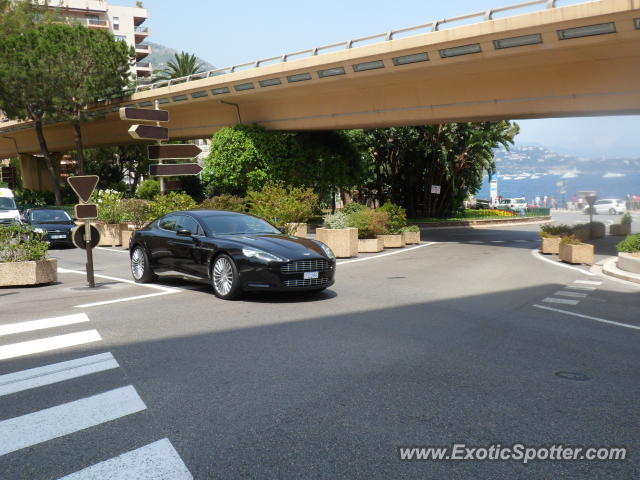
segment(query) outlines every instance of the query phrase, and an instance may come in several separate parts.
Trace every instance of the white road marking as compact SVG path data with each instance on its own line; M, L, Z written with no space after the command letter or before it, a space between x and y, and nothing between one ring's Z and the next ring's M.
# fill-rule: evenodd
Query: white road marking
M603 282L601 281L582 280L581 280L575 280L574 283L589 285L595 285L597 286L602 285Z
M597 289L594 287L585 286L579 285L568 285L564 288L575 290L586 291L594 291Z
M164 295L176 293L180 290L176 290L174 291L168 291L131 297L127 297L109 300L91 303L79 305L74 306L74 308L89 308L97 306L136 300Z
M565 291L558 291L554 293L554 295L559 296L571 297L576 298L583 298L588 297L586 293L571 292Z
M591 320L603 323L610 324L631 329L640 330L640 326L627 324L591 316L563 310L540 305L534 304L533 307L552 311Z
M491 243L507 243L503 240L492 240Z
M143 283L136 283L135 281L116 277L109 276L98 274L93 274L97 278L101 278L134 285L141 287L173 292L180 290L172 288L159 285ZM85 271L71 270L58 267L58 273L74 273L83 275L87 275Z
M93 342L102 340L97 330L89 330L74 333L50 337L6 345L0 347L0 360L2 360L19 357L36 353L44 352Z
M98 425L121 417L145 410L146 406L137 393L134 387L129 385L100 394L56 406L10 419L0 422L0 456L34 445Z
M421 244L413 247L401 249L391 252L369 257L365 258L349 260L337 262L337 265L341 265L371 260L407 252L417 249L444 242L429 242L431 243Z
M595 276L595 274L577 267L565 264L551 260L545 257L540 254L538 248L531 250L532 255L536 258L540 260L544 261L556 266L565 268L573 270L589 276Z
M95 249L109 251L113 252L129 254L129 250L127 249L119 249L107 247L95 247Z
M530 240L518 239L513 241L516 241L514 242L522 243L526 243L530 242Z
M0 375L0 396L6 395L83 376L119 367L119 365L110 352L84 357L69 361L57 363L4 375Z
M51 328L90 321L86 314L81 313L57 317L55 317L38 320L15 323L10 324L0 325L0 336Z
M485 242L477 240L473 240L466 243L477 244L482 244Z
M542 300L542 301L546 303L554 303L558 304L575 305L579 303L579 301L577 300L573 300L558 298L548 297Z
M168 439L164 438L158 441L107 460L64 477L58 480L182 480L192 480L193 477Z

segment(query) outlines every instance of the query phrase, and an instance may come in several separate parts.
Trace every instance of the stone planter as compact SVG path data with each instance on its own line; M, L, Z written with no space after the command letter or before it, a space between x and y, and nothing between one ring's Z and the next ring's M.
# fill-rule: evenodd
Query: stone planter
M57 281L57 260L52 258L39 261L13 262L6 262L0 263L0 286L22 286L43 284L50 283Z
M559 254L559 249L561 237L541 237L541 249L540 249L543 254Z
M120 242L122 246L123 249L128 249L129 247L129 242L131 237L135 230L127 228L125 229L121 229L120 234Z
M382 251L384 248L384 241L380 238L375 238L371 239L358 239L358 253L376 253Z
M121 244L120 232L121 228L120 224L92 223L96 228L100 234L100 240L97 246L117 246Z
M619 252L618 257L617 267L621 270L623 270L631 273L640 274L640 256L635 256L629 253Z
M594 246L589 244L584 244L574 245L561 243L559 249L559 259L565 262L575 264L593 264L594 260Z
M405 247L405 242L403 234L389 234L385 235L381 235L377 236L383 240L384 248L401 248Z
M303 238L307 238L308 232L308 227L307 223L286 223L285 226L288 232L292 232L291 235Z
M591 238L597 239L600 238L604 238L605 234L605 226L604 224L601 224L593 226L592 234Z
M358 232L357 228L334 229L318 228L316 231L316 238L327 245L334 253L337 258L347 258L357 256L358 252Z
M405 244L419 244L421 240L421 233L420 231L416 232L408 231L404 231L406 232L403 232Z
M631 224L614 224L610 225L610 235L614 235L619 236L617 235L625 236L630 234L631 232Z

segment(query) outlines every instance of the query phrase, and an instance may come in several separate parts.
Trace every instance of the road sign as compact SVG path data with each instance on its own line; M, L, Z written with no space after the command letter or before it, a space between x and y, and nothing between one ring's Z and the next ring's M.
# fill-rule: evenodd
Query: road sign
M87 176L72 176L67 178L67 181L71 187L78 196L83 203L87 203L89 200L93 191L98 183L99 177L95 175L89 175Z
M165 122L169 122L169 112L165 110L153 109L146 109L130 107L123 107L119 109L119 115L121 120L142 121Z
M203 169L201 166L195 163L184 163L182 164L158 164L150 165L149 172L151 176L171 176L194 175L199 174Z
M431 193L434 194L440 194L441 192L441 186L439 185L432 185L431 188Z
M75 246L82 249L86 249L87 244L85 236L85 225L79 225L81 226L74 227L71 232L73 242ZM90 248L92 249L98 245L100 238L99 230L91 224L90 229L91 230L90 237Z
M199 155L202 151L198 146L191 144L173 144L169 145L148 145L148 155L150 160L167 159L191 159Z
M128 132L134 139L141 140L168 140L169 137L168 132L168 128L148 125L135 124L129 128Z
M98 209L96 204L79 204L74 206L75 218L78 220L88 220L97 218L98 214Z

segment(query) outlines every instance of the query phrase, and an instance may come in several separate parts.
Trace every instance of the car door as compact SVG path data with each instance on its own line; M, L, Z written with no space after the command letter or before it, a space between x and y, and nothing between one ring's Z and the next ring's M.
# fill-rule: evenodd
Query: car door
M608 201L604 200L596 201L596 202L594 206L595 208L595 213L599 214L603 214L608 212L609 207L608 205Z
M168 269L173 269L173 260L169 242L176 238L176 228L178 216L170 214L158 220L157 226L154 230L153 235L148 236L146 241L150 254L150 261L155 268Z
M178 271L194 275L198 274L197 266L199 255L199 251L202 244L199 234L202 230L199 226L198 222L190 215L180 215L177 217L176 232L175 237L171 238L168 243L173 260L173 268ZM176 235L179 230L188 230L192 234L188 236Z

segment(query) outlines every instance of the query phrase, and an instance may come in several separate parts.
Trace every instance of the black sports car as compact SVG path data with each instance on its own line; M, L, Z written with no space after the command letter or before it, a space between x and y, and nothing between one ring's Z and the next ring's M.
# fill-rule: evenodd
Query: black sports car
M24 222L34 227L37 232L46 233L46 240L53 245L60 245L74 247L71 235L71 230L76 226L74 221L65 210L61 209L43 208L34 208L26 211L23 217Z
M156 273L174 271L211 280L215 295L223 299L237 298L243 291L289 291L322 290L334 283L335 257L329 247L318 241L285 235L269 223L255 216L236 212L205 210L171 212L132 234L129 246L132 274L135 282L150 282L157 279Z

